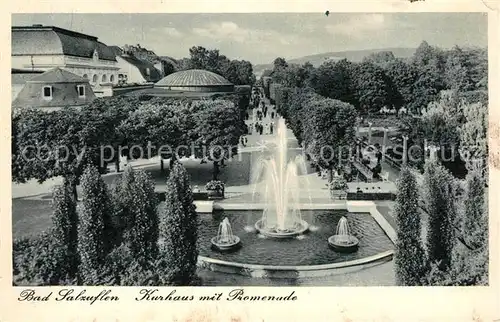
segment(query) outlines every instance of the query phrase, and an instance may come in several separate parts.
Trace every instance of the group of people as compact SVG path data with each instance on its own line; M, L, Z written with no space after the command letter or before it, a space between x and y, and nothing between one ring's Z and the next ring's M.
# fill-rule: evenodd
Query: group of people
M270 122L265 124L266 125L262 125L262 123L258 122L256 122L254 126L255 128L256 133L261 135L264 134L273 134L274 132L274 122Z

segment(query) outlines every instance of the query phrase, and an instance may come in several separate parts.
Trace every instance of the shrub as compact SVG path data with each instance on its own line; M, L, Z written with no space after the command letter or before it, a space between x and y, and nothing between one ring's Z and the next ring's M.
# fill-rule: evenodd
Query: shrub
M74 284L75 283L67 274L67 268L65 260L65 253L60 244L53 236L53 231L48 231L37 236L19 239L13 242L13 281L15 285L28 285L33 286L56 285Z
M225 185L224 184L222 181L218 180L211 180L205 185L205 189L210 190L224 190Z

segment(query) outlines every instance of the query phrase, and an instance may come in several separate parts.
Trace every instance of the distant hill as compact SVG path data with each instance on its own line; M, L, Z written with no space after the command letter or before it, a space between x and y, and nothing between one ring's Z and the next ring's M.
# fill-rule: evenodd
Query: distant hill
M314 67L318 67L324 62L330 60L340 60L345 58L350 61L355 62L361 62L363 58L373 53L383 51L392 51L395 57L402 58L407 58L412 56L417 48L384 48L382 49L363 50L345 51L324 53L306 56L298 58L287 60L288 63L302 64L309 61ZM253 66L254 72L259 77L265 69L272 69L272 63L268 64L258 64Z

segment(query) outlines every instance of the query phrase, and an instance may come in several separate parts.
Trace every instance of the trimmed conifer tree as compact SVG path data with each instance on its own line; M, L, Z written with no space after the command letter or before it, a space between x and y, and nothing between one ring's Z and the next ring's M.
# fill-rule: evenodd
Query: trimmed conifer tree
M131 166L127 166L124 171L121 177L116 180L114 185L111 190L111 192L113 203L113 224L115 228L117 241L118 245L122 240L129 241L129 234L134 222L134 218L132 210L134 201L134 191L135 173Z
M451 261L453 248L455 241L454 223L456 215L456 211L454 191L454 180L451 174L435 159L430 159L425 163L424 184L424 194L425 206L428 216L426 246L429 261L438 265L441 270L445 271L449 266Z
M419 285L426 272L426 258L421 239L421 224L418 206L418 190L416 180L414 176L408 168L403 168L400 173L400 177L397 183L397 196L394 211L397 227L397 235L395 257L395 267L397 284L401 286L415 286Z
M82 202L78 214L79 215L78 236L78 251L80 255L79 275L81 282L85 285L91 285L97 282L106 256L109 252L112 244L110 240L111 233L110 198L107 185L102 179L97 169L90 165L84 172L81 178L82 194Z
M140 261L155 259L158 252L158 237L159 233L158 229L157 199L155 193L155 186L148 174L143 171L136 171L134 182L131 184L134 191L130 211L132 215L133 223L130 228L130 232L128 235L128 239L133 256Z
M467 186L464 201L463 237L466 244L469 248L477 249L488 245L488 212L486 208L484 181L481 175L481 170L474 170L469 172L466 178Z
M59 251L61 251L61 258L63 259L63 263L61 263L62 273L74 277L77 271L78 263L78 254L77 250L78 242L78 235L77 231L78 223L78 217L76 209L76 201L73 194L73 189L70 183L65 180L64 184L55 188L53 194L53 207L52 220L53 224L52 235Z
M184 167L179 163L175 163L167 181L167 185L165 207L161 217L160 231L161 247L161 255L165 260L165 272L168 276L169 284L178 285L189 285L196 278L196 266L198 253L197 242L197 216L193 202L192 191L190 187L188 174Z

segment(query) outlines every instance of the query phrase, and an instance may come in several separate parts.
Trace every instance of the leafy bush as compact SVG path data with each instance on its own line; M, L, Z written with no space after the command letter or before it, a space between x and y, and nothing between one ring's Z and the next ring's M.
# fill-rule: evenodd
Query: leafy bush
M330 184L330 189L333 190L343 190L347 189L347 181L345 178L341 177L334 177Z
M208 190L215 190L222 191L224 188L225 187L224 182L223 182L219 180L211 180L205 185L205 189Z
M29 285L34 286L75 284L74 280L70 279L67 273L67 266L64 249L61 247L59 242L55 239L52 230L33 237L18 239L13 242L13 282L17 285Z

